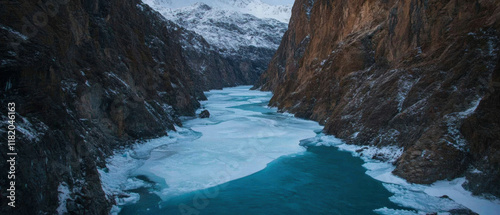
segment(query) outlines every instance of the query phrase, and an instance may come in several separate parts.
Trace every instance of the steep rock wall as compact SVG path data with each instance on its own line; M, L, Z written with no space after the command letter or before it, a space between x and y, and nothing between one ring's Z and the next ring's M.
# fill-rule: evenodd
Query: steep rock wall
M343 139L352 144L372 145L381 147L392 145L404 148L404 154L397 160L394 173L414 183L431 183L437 180L448 179L466 175L469 180L467 187L477 193L486 192L500 196L499 179L500 149L498 126L498 74L498 63L500 4L496 1L434 1L430 0L392 1L299 0L294 3L290 24L279 48L257 86L275 93L269 105L276 106L281 110L294 113L298 116L315 120L325 125L325 132ZM384 159L382 155L376 158Z
M216 47L206 42L203 37L193 32L189 31L183 29L181 43L183 47L182 53L185 58L188 65L193 71L193 79L199 89L204 91L212 89L221 89L224 87L242 85L250 85L255 84L258 79L260 74L266 69L265 64L266 66L270 59L261 56L272 56L275 50L253 47L249 47L238 50L238 53L231 56L223 56Z
M115 149L127 146L137 140L165 135L167 129L174 129L174 124L181 125L178 115L193 115L199 104L197 100L206 98L201 90L238 84L236 77L221 84L207 84L199 79L205 75L210 75L209 80L217 80L220 75L235 76L229 71L218 73L217 67L210 66L206 74L200 74L191 64L183 43L184 37L196 35L174 24L138 0L125 1L107 0L69 1L65 0L45 1L21 1L14 0L0 2L0 102L2 106L0 136L2 143L7 143L7 103L16 102L17 171L16 176L16 208L6 207L8 179L6 175L0 178L0 196L2 200L1 214L53 214L63 212L74 214L107 214L114 200L113 196L106 196L101 187L97 166L104 167L105 157ZM0 158L7 161L7 146L2 144ZM0 162L0 170L6 173L9 167L7 162ZM216 52L211 58L222 59Z

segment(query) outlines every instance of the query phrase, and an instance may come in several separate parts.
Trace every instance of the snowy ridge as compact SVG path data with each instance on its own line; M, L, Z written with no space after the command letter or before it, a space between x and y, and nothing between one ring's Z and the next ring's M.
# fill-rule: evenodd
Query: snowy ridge
M275 6L267 5L259 1L202 1L191 5L191 1L186 1L173 3L167 0L147 0L146 3L159 12L166 18L173 21L179 25L202 36L211 45L218 48L223 55L235 55L242 47L253 47L271 49L276 50L280 44L281 38L287 28L287 23L290 16L290 10L289 6ZM281 17L272 16L267 14L280 14L279 11L285 11ZM277 13L266 12L267 10L278 11Z
M171 0L144 0L143 2L149 5L153 8L163 13L164 12L172 11L176 9L187 7L193 5L197 3L202 3L208 5L212 7L217 8L228 11L232 11L241 13L250 14L254 16L262 19L271 18L287 24L289 21L291 14L292 5L288 4L278 5L273 5L267 4L259 0L185 0L181 1Z

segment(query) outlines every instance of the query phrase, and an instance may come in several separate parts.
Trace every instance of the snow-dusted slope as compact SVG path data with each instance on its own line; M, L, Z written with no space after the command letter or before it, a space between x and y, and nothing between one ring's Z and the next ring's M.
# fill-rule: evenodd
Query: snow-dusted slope
M215 8L224 10L250 14L262 19L268 18L272 18L277 20L281 22L288 23L290 18L291 14L292 1L281 1L284 3L281 5L271 5L264 2L260 0L143 0L144 3L146 3L155 9L165 12L170 10L174 10L190 6L196 3L203 3L212 7Z
M286 30L287 24L278 21L274 19L260 19L252 15L239 13L235 11L216 9L202 3L197 3L191 6L175 10L173 13L161 13L168 19L172 20L178 24L201 35L212 45L220 49L220 52L225 55L233 55L238 54L238 50L242 48L251 46L276 50L278 47L282 36Z
M183 42L183 51L190 61L191 67L198 71L202 79L208 75L203 72L208 68L224 68L232 74L236 74L238 84L254 84L262 72L266 70L269 62L276 51L287 28L289 18L291 14L291 0L289 5L271 5L259 0L144 0L144 2L160 13L166 18L173 21L189 31L184 31ZM213 52L221 55L223 59L217 60ZM201 36L192 35L191 31Z
M248 12L253 12L265 17L270 14L274 16L281 16L280 20L288 19L290 12L288 6L274 6L265 4L258 0L249 1L245 0L238 1L234 0L229 1L220 0L212 1L208 4L198 2L188 6L176 8L200 0L187 0L183 2L178 1L174 2L169 0L147 0L146 2L168 19L172 20L181 26L198 34L202 35L205 40L215 47L217 47L224 56L233 55L246 54L240 51L246 47L252 47L269 49L275 51L278 47L282 36L287 28L287 23L271 18L258 18L257 16L247 13L242 13L241 10ZM286 13L268 13L268 10L279 10L279 8L285 8ZM282 14L289 14L285 16Z

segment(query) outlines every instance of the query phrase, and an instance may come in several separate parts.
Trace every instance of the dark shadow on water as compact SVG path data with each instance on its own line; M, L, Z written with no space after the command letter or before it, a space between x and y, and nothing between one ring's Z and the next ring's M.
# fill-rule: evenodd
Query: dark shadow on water
M300 155L282 157L272 162L263 170L248 176L214 187L185 194L181 196L174 197L165 202L161 202L157 196L148 192L141 191L141 200L133 205L124 206L120 214L374 214L373 210L385 207L396 209L404 209L389 201L389 197L393 195L385 189L380 182L373 179L365 174L366 170L362 167L363 161L357 157L352 157L350 153L340 151L333 147L312 147Z

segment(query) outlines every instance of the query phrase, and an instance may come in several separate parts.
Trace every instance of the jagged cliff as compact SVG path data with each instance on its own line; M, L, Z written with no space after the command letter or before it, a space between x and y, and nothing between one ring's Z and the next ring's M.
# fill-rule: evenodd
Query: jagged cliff
M180 125L179 115L193 115L199 104L197 100L206 98L202 91L210 88L237 85L242 77L231 69L219 70L218 65L209 65L202 74L194 67L197 55L189 46L200 41L199 36L174 24L138 0L122 1L117 0L59 1L22 1L13 0L0 2L0 103L3 108L0 125L1 159L7 161L7 103L16 102L16 150L18 154L16 168L16 208L6 207L8 182L7 175L0 177L0 196L2 200L1 214L50 214L67 212L81 214L107 214L115 198L105 196L101 187L97 166L103 166L105 157L117 148L124 147L138 139L150 138L166 134L166 129L174 129L175 124ZM209 61L226 65L230 64L216 53L211 52L204 55ZM6 173L9 167L7 162L0 162L0 170ZM225 82L213 83L221 78Z
M404 148L404 153L396 162L395 174L415 183L431 183L437 180L448 179L466 175L468 180L466 187L476 193L490 193L500 197L500 120L499 77L500 69L498 53L500 30L500 5L498 1L393 1L297 0L294 5L288 30L285 34L279 48L257 87L275 92L270 105L305 118L316 120L325 125L324 132L342 138L349 143L383 147L388 145ZM385 159L382 153L377 159Z

